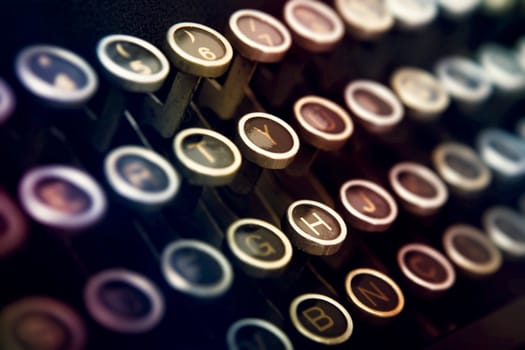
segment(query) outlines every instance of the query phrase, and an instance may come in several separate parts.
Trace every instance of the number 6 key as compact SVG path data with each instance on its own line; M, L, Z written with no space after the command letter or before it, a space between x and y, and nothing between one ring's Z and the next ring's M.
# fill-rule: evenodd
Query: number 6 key
M158 113L156 113L151 122L154 128L165 138L173 136L183 118L186 108L190 102L197 87L202 77L213 78L219 77L227 70L233 55L233 50L229 42L218 32L206 26L195 23L184 22L172 26L167 33L167 55L178 71L166 101Z

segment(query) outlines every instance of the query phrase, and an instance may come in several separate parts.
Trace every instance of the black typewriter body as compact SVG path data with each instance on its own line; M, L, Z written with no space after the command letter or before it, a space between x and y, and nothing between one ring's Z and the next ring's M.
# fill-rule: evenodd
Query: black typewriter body
M0 2L0 28L1 32L0 78L7 82L16 96L16 109L0 127L0 195L10 197L22 214L27 236L15 251L0 257L0 328L0 349L287 349L286 343L267 330L245 329L235 340L227 339L233 323L249 317L267 321L282 331L295 349L384 349L388 347L414 349L525 349L525 257L503 254L500 268L482 277L469 275L453 264L456 280L443 292L423 291L408 278L398 264L398 249L411 242L431 246L448 258L443 246L443 234L454 224L467 224L484 231L484 215L490 207L505 206L524 216L525 170L517 177L500 176L491 170L492 180L482 192L465 194L448 186L448 200L434 213L420 216L402 205L389 182L389 170L399 162L416 162L436 171L431 152L443 141L460 142L476 150L479 132L492 127L516 134L516 124L525 117L525 94L493 93L481 107L467 110L454 101L432 122L410 117L405 107L401 123L380 134L360 124L346 104L344 92L348 83L362 78L390 86L392 73L400 66L415 66L434 74L435 63L444 56L461 55L476 60L478 49L487 42L512 47L525 33L525 2L516 0L512 9L495 14L479 9L459 20L439 16L420 30L402 30L395 26L373 41L358 39L346 30L343 38L329 51L315 54L293 44L281 61L258 63L236 116L226 121L198 99L207 78L201 78L175 132L196 127L216 131L238 144L237 121L244 113L267 111L299 129L292 106L301 96L316 95L329 99L345 109L354 123L352 134L340 149L327 151L303 142L304 134L298 132L304 157L313 156L308 170L298 176L282 169L259 169L241 147L243 175L236 192L226 185L208 186L190 181L173 151L173 137L164 137L142 118L152 94L161 102L173 94L170 88L179 71L169 59L170 71L160 89L151 93L129 92L118 94L96 56L98 40L113 33L138 37L167 53L166 34L170 27L183 21L206 25L229 38L228 20L235 11L246 8L259 10L283 21L284 1L149 1L7 0ZM46 165L65 165L84 170L101 186L107 202L102 218L82 231L51 227L29 215L21 200L21 179L29 170ZM85 59L99 76L96 94L80 107L60 108L35 98L20 82L15 66L17 56L26 46L47 44L65 48ZM86 283L93 275L110 268L138 272L156 286L164 303L157 323L146 329L110 328L86 307ZM155 207L126 202L108 179L103 160L112 149L125 145L142 146L163 156L176 170L180 182L177 194L168 202ZM232 284L216 298L182 292L165 275L163 249L171 242L197 239L217 249L231 265ZM291 261L275 275L265 276L247 272L227 243L227 227L240 218L258 218L286 232L293 244ZM309 248L291 238L285 212L291 203L305 198L325 204L343 216L348 233L336 253L309 253ZM351 179L366 179L385 188L397 202L397 216L381 233L355 223L355 217L348 219L340 193L342 184ZM396 317L373 316L352 301L347 288L349 271L368 267L389 276L401 289L405 303ZM34 321L33 325L8 328L4 310L17 301L36 296L61 301L77 313L84 330L82 346L75 344L76 335L44 326L45 321ZM330 344L305 336L296 324L302 321L320 334L335 321L322 313L299 313L299 322L290 316L291 301L307 292L325 295L340 303L352 318L352 335L342 343ZM91 127L113 101L125 104L115 133L101 152L90 140ZM115 293L104 302L131 319L156 304L140 295ZM278 106L272 104L274 81L292 81L297 71L299 81ZM369 288L369 302L400 297ZM510 229L522 246L525 242L523 221ZM217 266L201 264L202 279L217 274ZM3 332L16 332L16 342L2 344ZM12 222L0 216L0 232ZM232 68L215 79L223 84ZM30 343L39 337L39 326L46 341ZM321 1L333 8L333 1ZM519 158L525 151L516 149Z

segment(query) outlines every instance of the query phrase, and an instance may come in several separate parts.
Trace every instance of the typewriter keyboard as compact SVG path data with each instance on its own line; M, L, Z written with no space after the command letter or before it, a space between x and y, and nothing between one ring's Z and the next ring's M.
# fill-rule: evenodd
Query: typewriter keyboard
M521 349L525 347L525 8L523 0L320 0L193 2L77 2L23 0L0 4L3 40L0 68L0 350L165 349L409 349Z

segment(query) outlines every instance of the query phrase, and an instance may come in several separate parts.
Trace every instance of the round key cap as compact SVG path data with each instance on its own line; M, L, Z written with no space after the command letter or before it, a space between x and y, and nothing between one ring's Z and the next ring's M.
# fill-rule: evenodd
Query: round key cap
M4 123L14 111L16 103L14 94L8 84L2 79L0 79L0 125Z
M369 80L355 80L348 84L344 92L344 98L347 105L351 112L364 127L371 132L385 132L392 129L396 125L401 122L404 112L403 106L391 90L382 84Z
M476 105L486 100L492 94L492 84L484 69L476 63L466 58L454 56L439 60L435 68L436 74L441 84L453 99L457 101L461 104L472 105Z
M385 1L381 0L336 0L334 4L336 9L343 19L352 35L360 39L367 40L374 39L391 29L394 23L394 19L391 13L386 6Z
M514 53L502 46L492 43L482 45L478 52L479 60L482 66L492 83L500 90L507 93L515 93L521 91L525 88L525 71L520 66L516 56Z
M444 14L450 18L455 19L453 18L460 19L466 16L472 12L478 7L482 0L439 0L440 8Z
M396 70L391 77L390 83L393 90L408 110L410 115L415 118L423 121L432 120L446 110L449 104L449 95L443 88L437 79L431 74L419 68L407 67L403 67Z
M297 100L294 105L294 116L296 120L301 127L298 130L301 139L319 149L327 151L334 151L339 150L343 146L353 133L353 123L347 112L337 104L327 99L321 97L309 95Z
M341 216L335 211L326 205L317 201L307 200L300 200L292 203L287 209L282 221L283 231L289 236L296 247L310 254L317 255L330 255L336 253L347 236L347 228Z
M293 350L293 346L287 335L279 328L273 324L265 320L256 318L245 318L237 321L228 328L226 339L228 350L240 350L248 348L258 349L256 348L279 350Z
M148 208L155 208L171 201L177 193L181 182L179 176L169 162L157 153L140 146L121 146L111 151L106 157L104 163L104 171L109 184L118 195L127 200L134 205Z
M445 185L437 175L432 170L417 163L407 162L403 162L397 164L389 170L389 181L392 188L400 199L403 206L412 213L422 215L428 215L434 213L444 205L448 197L448 191Z
M501 253L491 240L480 230L472 226L461 224L457 224L448 228L444 234L442 239L445 252L454 264L467 274L475 276L485 276L495 273L500 267L502 263L502 258Z
M430 295L443 292L450 289L455 281L455 273L454 269L448 260L438 251L428 245L416 243L403 245L399 250L397 256L397 261L400 268L405 277L409 281L417 287Z
M322 52L331 50L343 37L345 33L344 25L342 21L332 8L319 1L299 0L293 0L287 2L284 7L284 19L291 30L293 38L293 42L311 52Z
M236 145L227 138L219 133L211 130L200 128L190 128L183 130L176 135L173 142L173 150L184 174L190 183L208 186L220 186L230 183L241 166L242 160L241 154Z
M403 293L397 284L388 276L374 269L368 268L361 268L350 271L347 275L345 281L345 287L347 295L353 305L363 314L372 320L379 321L386 321L396 316L403 310L405 301Z
M432 22L437 15L438 9L437 0L387 0L386 3L387 7L394 17L400 28L412 30L418 29Z
M106 36L100 40L97 46L97 56L106 72L108 77L119 86L127 91L142 92L152 92L158 90L164 82L169 72L169 64L167 59L161 51L148 42L137 37L126 35L115 34Z
M78 314L67 305L50 297L35 296L22 299L11 304L4 308L0 314L0 349L13 350L37 349L56 350L81 350L86 348L87 340L87 332L83 321Z
M478 192L488 187L491 181L492 176L490 171L477 155L474 150L467 146L459 143L451 142L447 142L437 146L432 153L432 159L434 167L445 182L457 191L465 193L471 193Z
M106 198L101 188L91 176L80 170L72 167L60 165L48 165L34 168L26 173L21 180L18 189L20 202L27 213L36 221L44 225L68 231L82 230L96 223L106 212Z
M308 293L297 296L291 303L289 309L290 317L295 328L305 337L317 343L328 345L334 345L343 343L349 339L353 331L353 322L351 317L347 310L337 301L325 295L313 293Z
M172 62L179 70L192 75L206 77L216 77L220 76L226 71L233 56L233 50L229 42L218 32L206 26L195 23L184 22L173 25L167 32L167 42L169 46L167 53Z
M281 119L268 113L256 112L244 115L238 122L237 133L238 138L236 142L242 153L247 159L263 168L274 169L282 169L292 162L299 149L299 139L293 128Z
M125 333L141 333L146 332L155 327L162 319L165 309L163 296L155 285L147 278L130 270L120 269L108 269L100 272L90 278L87 283L84 290L84 298L87 309L93 318L103 326L114 331Z
M283 270L291 261L293 252L291 243L286 235L276 227L262 220L251 218L245 218L233 222L228 228L226 234L226 241L229 249L232 254L244 271L255 277L263 277L274 274Z
M18 77L24 87L34 95L46 102L55 106L62 107L75 107L83 104L93 96L98 86L98 79L94 71L88 63L80 57L69 51L59 47L44 45L36 45L25 48L17 55L15 63L15 70Z
M525 218L515 211L509 208L501 206L497 206L489 209L483 214L483 226L489 237L493 241L495 245L511 257L521 258L525 257Z
M25 218L18 208L15 203L4 190L0 189L0 258L7 256L17 250L25 241L28 235L28 225Z
M261 11L249 9L243 9L235 12L229 19L228 33L228 37L239 54L250 60L258 62L270 63L280 61L284 56L290 47L292 42L290 33L282 23L273 17Z
M382 187L370 181L364 180L351 180L346 182L341 186L340 193L340 199L346 212L349 221L351 225L361 230L373 232L377 232L386 231L390 226L397 216L398 211L397 204L389 193Z
M498 173L510 177L517 177L522 176L525 172L525 140L512 134L500 129L490 128L482 131L478 136L477 141L479 153L484 162L492 169Z
M191 296L205 299L218 297L224 294L230 287L233 281L233 273L231 265L221 252L206 243L196 240L185 239L172 242L164 248L161 259L161 265L163 274L170 286L179 291Z

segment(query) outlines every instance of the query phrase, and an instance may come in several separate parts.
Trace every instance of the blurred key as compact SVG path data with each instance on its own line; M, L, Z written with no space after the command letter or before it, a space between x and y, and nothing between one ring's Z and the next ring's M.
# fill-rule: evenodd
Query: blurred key
M448 198L448 191L446 186L437 175L432 170L417 163L407 162L401 162L392 167L389 172L389 182L394 191L401 200L402 205L409 211L418 215L429 215L434 213L443 207Z
M479 61L486 72L493 85L500 91L507 94L516 94L523 91L525 88L525 70L520 67L515 55L509 50L503 46L493 43L486 43L480 48L478 50Z
M415 243L410 243L402 246L397 253L397 262L403 274L416 294L426 297L435 297L451 289L456 279L455 270L451 264L439 251L425 244Z
M226 335L227 350L240 350L248 348L271 348L275 350L293 350L293 346L287 335L279 328L272 323L262 319L254 318L245 318L237 321L230 326Z
M142 209L155 209L167 204L173 200L179 189L181 180L178 174L170 163L164 158L158 154L148 149L138 146L128 145L130 146L122 146L112 150L106 157L104 163L104 172L107 180L111 187L121 198L125 199L127 204Z
M467 146L459 143L451 142L447 142L437 146L432 153L432 160L434 167L445 182L457 192L466 194L479 192L487 188L491 182L492 176L490 171L477 155L474 150Z
M14 111L16 103L15 96L8 84L2 79L0 79L0 125L4 123L11 115Z
M443 13L445 15L449 18L459 20L468 15L476 9L480 4L482 0L439 0L440 9Z
M391 75L390 85L401 101L407 109L408 114L417 120L424 121L430 121L435 119L446 110L449 104L449 96L437 79L431 74L421 69L412 67L403 67L398 69Z
M500 251L488 237L485 233L472 226L463 224L456 224L449 227L444 234L442 240L445 251L450 260L462 271L467 275L481 277L491 275L498 271L502 264L502 256Z
M525 140L503 130L492 128L483 130L480 133L477 140L479 153L484 162L493 170L497 173L510 178L517 178L522 176L525 172Z
M396 24L401 28L407 30L416 30L427 25L434 20L438 13L438 7L437 0L386 0L386 5L388 9L392 14L396 21Z
M195 298L204 299L211 299L219 297L228 291L233 281L233 271L229 262L220 251L205 242L189 239L181 239L173 242L167 245L162 252L161 261L161 265L162 271L166 280L172 288L182 293Z
M41 296L26 297L8 305L0 312L0 348L7 350L40 349L53 350L81 350L86 348L88 336L85 324L78 313L69 306L53 298Z
M84 300L88 311L93 318L105 327L114 331L124 333L143 333L149 331L159 323L165 312L164 298L158 288L148 278L130 270L122 269L109 269L98 272L87 281L84 291Z
M384 0L336 0L334 6L345 22L350 33L357 38L363 40L372 40L377 38L392 28L394 22L394 18L388 9Z
M28 171L20 181L18 195L22 206L31 218L43 225L63 231L74 232L84 230L98 222L105 215L107 203L104 192L93 178L83 171L70 166L58 165L49 165L34 168Z
M328 345L334 345L341 344L348 340L352 334L353 330L353 322L351 317L347 310L337 301L325 295L313 293L301 294L292 300L289 311L292 322L297 331L307 338L317 343Z
M346 104L351 112L366 130L373 133L382 133L390 130L400 123L404 115L404 109L399 100L389 88L379 83L369 80L356 80L349 83L345 89L344 93L344 97Z
M488 209L483 215L483 226L489 237L494 243L498 247L506 254L511 257L518 258L523 258L525 255L525 220L524 216L513 210L507 207L499 206L495 206Z

